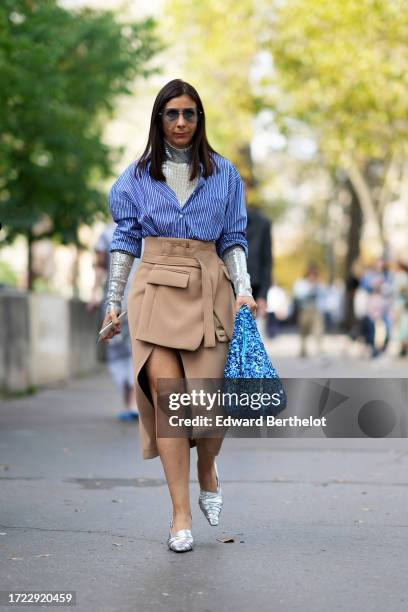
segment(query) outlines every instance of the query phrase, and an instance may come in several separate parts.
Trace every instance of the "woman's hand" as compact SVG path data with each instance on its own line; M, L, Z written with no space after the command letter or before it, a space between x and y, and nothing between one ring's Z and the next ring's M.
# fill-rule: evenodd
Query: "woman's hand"
M243 305L247 305L251 311L252 315L255 319L257 311L257 305L253 297L251 296L243 296L238 295L236 298L235 307L236 312L238 312Z
M120 312L116 312L112 310L106 313L104 320L102 324L101 329L105 326L112 320L112 326L110 330L101 338L104 343L116 335L120 333L120 329L121 323L118 319Z

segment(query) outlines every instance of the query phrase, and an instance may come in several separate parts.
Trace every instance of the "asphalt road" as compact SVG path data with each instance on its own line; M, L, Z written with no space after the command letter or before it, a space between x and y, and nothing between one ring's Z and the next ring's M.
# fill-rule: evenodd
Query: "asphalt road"
M1 591L76 591L76 610L103 612L206 612L267 610L291 612L336 612L342 610L402 612L408 609L407 579L408 552L408 451L406 439L332 438L226 439L218 463L225 501L219 527L211 528L199 511L194 449L191 464L194 552L178 555L167 550L166 543L170 513L170 503L159 459L142 461L139 450L138 425L119 423L114 416L121 406L108 376L103 373L92 378L77 380L59 388L44 390L33 396L2 402L0 413L0 470L1 488L0 531L1 557L0 561ZM306 375L318 376L321 370L317 360L296 360L288 350L279 352L275 343L274 356L283 377L300 369ZM331 367L340 372L340 356L331 355ZM234 542L222 543L216 538L232 535Z

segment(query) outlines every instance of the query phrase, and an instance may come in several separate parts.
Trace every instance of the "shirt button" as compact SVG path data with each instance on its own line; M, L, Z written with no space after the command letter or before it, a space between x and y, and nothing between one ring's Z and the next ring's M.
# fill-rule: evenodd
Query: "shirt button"
M179 215L179 218L182 218L183 216L183 215L181 212Z

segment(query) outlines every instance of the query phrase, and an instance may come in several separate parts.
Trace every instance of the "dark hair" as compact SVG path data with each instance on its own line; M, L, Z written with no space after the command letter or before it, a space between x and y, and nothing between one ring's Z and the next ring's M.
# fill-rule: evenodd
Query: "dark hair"
M190 84L179 79L174 79L166 84L158 93L153 106L147 145L136 166L135 177L146 167L149 160L151 160L150 174L155 180L166 181L162 169L162 164L166 158L164 139L160 113L170 99L184 95L190 96L195 102L199 111L200 111L196 130L192 140L192 157L190 181L199 175L199 162L203 163L203 176L206 178L213 173L217 165L213 157L215 151L208 142L205 129L205 115L203 105L196 89Z

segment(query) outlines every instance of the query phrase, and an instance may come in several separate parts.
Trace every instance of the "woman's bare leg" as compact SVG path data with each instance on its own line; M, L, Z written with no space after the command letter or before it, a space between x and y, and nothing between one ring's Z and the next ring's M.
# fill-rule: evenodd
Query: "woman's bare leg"
M215 457L219 450L219 440L214 438L202 438L197 440L197 471L200 488L207 491L217 492L216 476L214 464Z
M157 438L157 445L169 489L173 507L173 533L181 529L191 529L191 513L189 489L190 467L190 446L188 438ZM155 346L146 363L146 372L155 408L157 411L157 378L183 378L184 374L177 353L171 349Z

